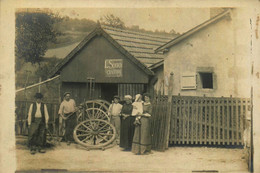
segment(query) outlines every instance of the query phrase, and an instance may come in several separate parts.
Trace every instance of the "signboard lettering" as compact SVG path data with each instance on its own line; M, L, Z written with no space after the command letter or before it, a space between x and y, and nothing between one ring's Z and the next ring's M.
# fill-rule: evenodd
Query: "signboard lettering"
M108 77L122 77L122 76L123 60L121 59L106 59L105 62L105 76Z

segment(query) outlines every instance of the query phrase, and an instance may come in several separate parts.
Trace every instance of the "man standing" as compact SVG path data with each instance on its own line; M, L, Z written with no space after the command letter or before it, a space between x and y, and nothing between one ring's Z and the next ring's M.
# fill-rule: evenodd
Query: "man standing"
M116 140L117 144L119 144L120 132L120 115L122 107L122 106L119 102L120 99L119 96L114 96L114 99L112 103L109 108L108 113L108 114L111 118L111 124L115 126L116 130Z
M73 140L74 142L73 135L73 131L77 123L77 119L76 112L77 110L76 105L74 100L70 98L71 96L70 92L65 92L64 95L64 99L60 106L59 112L58 113L65 121L65 133L64 137L66 142L67 142L67 145L70 145Z
M31 154L35 154L37 149L41 153L45 153L45 151L43 148L45 144L46 135L45 131L45 127L47 130L48 126L48 122L49 118L47 107L42 101L43 96L41 93L37 93L35 94L36 102L32 104L31 104L29 109L28 116L28 125L29 127L28 142L30 149Z

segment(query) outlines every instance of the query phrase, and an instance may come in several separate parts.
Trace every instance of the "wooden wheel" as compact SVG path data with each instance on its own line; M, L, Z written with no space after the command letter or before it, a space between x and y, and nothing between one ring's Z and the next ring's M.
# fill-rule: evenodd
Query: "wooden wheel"
M90 101L86 101L85 104L85 109L92 108L96 108L101 109L105 112L107 112L109 107L108 103L107 105L108 102L103 100L88 100Z
M108 101L100 99L96 99L98 100L94 100L101 103L107 107L108 108L109 108L109 107L111 103L108 102ZM107 109L107 110L108 110L108 109Z
M107 113L100 109L96 108L90 108L86 109L84 113L82 111L78 116L78 122L80 122L90 119L98 119L105 120L109 122L110 120L110 119Z
M115 127L107 121L99 119L90 119L80 123L75 127L74 131L73 136L76 142L83 146L90 148L101 148L106 146L114 141L116 135L115 134Z

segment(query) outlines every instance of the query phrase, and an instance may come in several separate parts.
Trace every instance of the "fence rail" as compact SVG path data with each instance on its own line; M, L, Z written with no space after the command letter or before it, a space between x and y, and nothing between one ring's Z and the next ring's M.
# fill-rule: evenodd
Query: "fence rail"
M221 145L244 145L244 131L246 127L245 118L249 115L250 105L250 99L244 98L220 97L204 97L182 96L173 96L170 105L167 100L167 96L158 96L153 103L153 116L151 120L152 134L152 144L154 149L162 150L166 150L165 143L168 136L169 138L169 144L176 144ZM170 131L168 135L164 129L167 129L168 120L170 123Z

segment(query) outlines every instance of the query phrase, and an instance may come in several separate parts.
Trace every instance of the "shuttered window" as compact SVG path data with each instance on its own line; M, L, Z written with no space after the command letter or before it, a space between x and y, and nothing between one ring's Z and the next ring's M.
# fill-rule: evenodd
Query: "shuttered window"
M183 74L181 77L181 89L184 90L196 89L197 88L196 75L195 73L190 73L188 74Z

